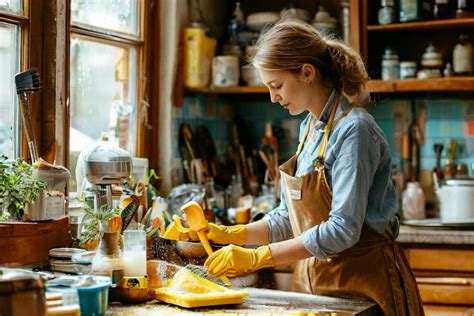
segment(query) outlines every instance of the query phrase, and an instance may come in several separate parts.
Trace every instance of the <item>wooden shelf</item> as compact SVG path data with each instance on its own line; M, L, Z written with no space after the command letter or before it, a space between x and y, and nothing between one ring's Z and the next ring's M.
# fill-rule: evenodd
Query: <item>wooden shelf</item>
M186 92L194 93L217 94L250 94L269 93L267 86L237 86L239 87L234 87L218 88L214 87L198 88L187 88Z
M441 91L474 91L474 77L451 77L447 78L419 79L388 80L370 80L368 83L369 92L386 92L390 93L397 92L418 92Z
M429 30L438 29L461 28L474 28L474 18L464 18L460 19L451 19L437 20L427 21L411 22L401 23L382 25L368 25L367 28L368 31L399 31L412 30L431 29Z

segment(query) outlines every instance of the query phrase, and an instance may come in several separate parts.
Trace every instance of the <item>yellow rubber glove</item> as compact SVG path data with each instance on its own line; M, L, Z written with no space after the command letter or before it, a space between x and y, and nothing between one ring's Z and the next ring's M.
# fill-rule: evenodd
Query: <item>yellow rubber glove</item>
M208 223L208 229L207 236L209 240L215 243L220 244L227 244L244 245L247 239L247 230L245 225L236 225L232 226L218 225L212 223Z
M233 245L229 245L215 252L205 261L204 265L207 269L209 274L217 276L226 275L234 276L258 270L262 268L274 266L273 260L269 246L262 246L256 249L248 249Z

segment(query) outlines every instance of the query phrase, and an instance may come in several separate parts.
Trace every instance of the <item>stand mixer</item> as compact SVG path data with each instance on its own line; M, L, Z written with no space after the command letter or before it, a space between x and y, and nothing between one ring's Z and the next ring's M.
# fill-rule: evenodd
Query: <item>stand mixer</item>
M100 141L85 149L83 169L83 174L87 180L93 185L92 188L95 192L94 204L94 208L98 210L105 205L113 207L112 198L112 184L120 184L131 175L132 167L132 158L129 152L115 146L111 143L106 141Z

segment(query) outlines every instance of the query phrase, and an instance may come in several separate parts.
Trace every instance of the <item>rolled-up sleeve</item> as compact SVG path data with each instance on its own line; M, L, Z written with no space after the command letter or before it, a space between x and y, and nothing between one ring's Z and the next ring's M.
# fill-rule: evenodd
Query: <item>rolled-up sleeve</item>
M369 192L380 157L380 153L376 144L377 140L372 135L369 124L363 120L354 120L346 123L337 136L330 152L331 157L325 161L333 165L326 166L331 173L333 197L331 208L328 220L305 231L301 237L304 246L314 256L320 259L324 259L329 255L337 253L349 248L358 242L365 216Z
M293 238L293 235L290 223L286 200L283 193L284 191L283 189L280 197L281 201L278 207L277 207L267 214L264 218L269 230L269 239L270 243L272 243L288 239ZM285 185L282 182L281 185Z

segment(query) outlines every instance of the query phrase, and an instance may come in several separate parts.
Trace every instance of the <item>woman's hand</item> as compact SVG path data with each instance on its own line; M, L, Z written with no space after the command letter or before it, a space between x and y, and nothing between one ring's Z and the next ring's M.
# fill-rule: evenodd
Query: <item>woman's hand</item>
M220 244L226 244L243 245L246 243L247 235L247 230L245 225L236 225L232 226L218 225L212 223L208 223L208 229L207 236L209 240L215 243Z
M218 276L225 275L238 275L258 270L267 267L273 267L274 265L269 246L262 246L256 249L248 249L232 245L229 245L215 252L205 261L204 265L208 270L209 274Z

